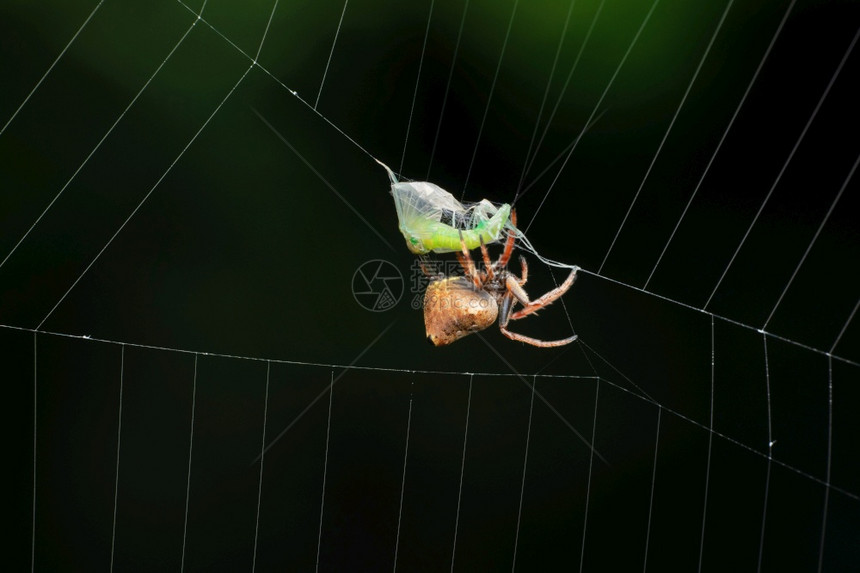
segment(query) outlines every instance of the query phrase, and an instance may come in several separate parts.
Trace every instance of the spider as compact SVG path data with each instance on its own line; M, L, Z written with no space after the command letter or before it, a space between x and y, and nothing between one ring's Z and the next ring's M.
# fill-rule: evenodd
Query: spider
M436 346L447 345L468 335L486 329L498 319L500 331L508 338L540 347L554 347L568 344L577 339L576 335L560 340L546 341L529 337L508 330L508 321L523 318L547 306L562 296L574 282L578 268L574 268L563 284L531 302L523 287L527 280L528 270L526 259L520 256L521 276L517 276L506 268L512 254L515 238L511 232L506 241L504 250L497 262L492 263L486 246L481 242L484 270L477 269L462 238L461 249L456 255L465 272L465 276L432 275L422 264L423 271L432 279L426 290L424 300L424 316L427 339ZM511 213L511 223L516 226L516 211ZM517 303L521 304L523 308L514 312Z

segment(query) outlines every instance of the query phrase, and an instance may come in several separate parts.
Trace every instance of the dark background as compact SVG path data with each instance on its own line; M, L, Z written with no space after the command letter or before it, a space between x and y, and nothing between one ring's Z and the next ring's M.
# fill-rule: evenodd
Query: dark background
M429 179L465 199L513 202L568 12L568 2L519 2L497 75L514 2L469 1L435 1L422 63L430 2L350 1L320 92L343 2L280 2L251 71L273 2L209 2L193 29L200 3L105 1L29 98L29 94L96 6L97 2L6 2L0 10L0 226L0 295L0 332L6 399L9 519L16 524L9 564L28 564L34 546L36 570L89 570L110 568L115 514L114 566L119 570L177 569L186 568L231 571L253 566L262 569L310 570L316 565L322 491L326 487L318 562L321 570L387 570L423 570L480 570L510 568L541 571L550 563L589 570L704 569L816 570L824 534L823 569L848 570L860 560L860 465L858 461L858 325L851 319L860 292L857 178L851 179L798 271L801 261L858 156L858 54L853 50L797 148L793 149L860 25L857 2L798 1L683 219L683 214L790 2L735 1L661 149L661 143L725 8L725 3L661 0L596 112L600 115L559 173L560 161L537 177L581 133L652 3L607 0L561 100L560 93L600 4L590 0L575 3L537 135L560 102L516 204L522 226L541 255L585 269L561 303L514 327L545 340L579 334L579 342L561 349L535 349L505 339L495 327L440 350L426 344L421 313L410 308L413 260L399 233L386 175L368 153L414 180ZM394 308L374 314L359 306L351 293L355 270L373 258L394 263L405 279L406 294ZM531 258L529 293L536 298L565 276ZM263 420L268 443L290 427L266 452L257 522ZM772 187L774 191L730 267L730 260ZM679 220L678 230L652 277L648 277ZM636 203L602 264L635 195Z

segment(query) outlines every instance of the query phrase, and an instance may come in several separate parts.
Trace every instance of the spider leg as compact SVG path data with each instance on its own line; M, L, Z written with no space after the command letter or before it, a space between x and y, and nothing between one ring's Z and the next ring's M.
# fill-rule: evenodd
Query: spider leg
M437 272L431 272L427 265L431 263L430 259L425 255L421 255L418 262L423 274L432 279L437 278L443 275L443 273Z
M517 320L542 309L561 297L570 287L576 279L578 267L575 267L566 280L557 288L545 294L538 299L524 304L522 309L511 314L509 318L512 320Z
M508 263L512 253L516 237L512 232L509 232L507 241L506 241L504 250L494 267L496 269L504 269ZM511 222L514 228L516 226L516 210L512 208L511 215Z
M528 271L528 267L526 261L526 259L522 256L520 256L521 268L521 276L518 281L521 286L527 282Z
M480 240L480 247L482 252L482 256L484 264L486 270L487 280L492 280L494 276L493 267L489 254L489 252L483 240L483 236L479 236Z
M466 245L461 230L460 235L461 253L456 253L458 260L463 267L466 274L466 277L472 281L476 289L482 288L482 281L476 270L468 249Z
M501 332L507 337L513 340L544 348L561 346L569 344L577 339L577 335L574 335L565 339L550 341L546 341L533 338L509 331L505 327L500 327Z
M511 314L511 310L517 299L513 293L509 292L503 297L499 315L499 328L503 335L513 340L544 348L562 346L570 343L577 339L576 335L564 339L551 341L545 341L526 336L518 333L512 332L507 329L507 324L510 319L514 319L514 315Z
M506 278L505 285L508 292L512 296L525 307L527 307L532 304L528 297L528 296L524 289L522 288L521 283L514 275L508 274Z

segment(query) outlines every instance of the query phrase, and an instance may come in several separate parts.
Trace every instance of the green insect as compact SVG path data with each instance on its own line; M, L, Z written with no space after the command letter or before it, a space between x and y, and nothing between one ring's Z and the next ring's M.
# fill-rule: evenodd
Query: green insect
M517 233L510 220L511 206L507 204L495 205L485 199L477 203L466 206L454 198L452 194L432 183L426 182L399 182L393 172L384 164L378 161L386 170L389 176L399 222L399 229L404 236L409 250L416 254L456 252L461 250L461 237L469 250L500 240L505 229Z

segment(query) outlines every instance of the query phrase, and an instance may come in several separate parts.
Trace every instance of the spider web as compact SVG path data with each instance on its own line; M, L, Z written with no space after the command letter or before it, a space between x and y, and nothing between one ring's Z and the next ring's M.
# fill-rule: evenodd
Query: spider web
M858 428L851 406L857 402L857 228L856 45L860 17L856 5L818 2L632 3L359 3L101 2L5 5L2 25L3 96L0 100L0 217L0 320L10 426L14 563L33 568L325 570L546 568L557 563L569 569L844 570L860 559ZM353 301L349 281L364 261L384 258L414 287L413 258L402 246L384 174L373 156L460 195L515 204L532 243L549 258L582 266L580 279L562 300L514 329L546 340L578 333L571 347L541 351L510 342L492 329L442 350L425 346L421 316L403 299L390 312L369 313ZM533 260L527 290L537 297L562 277Z

